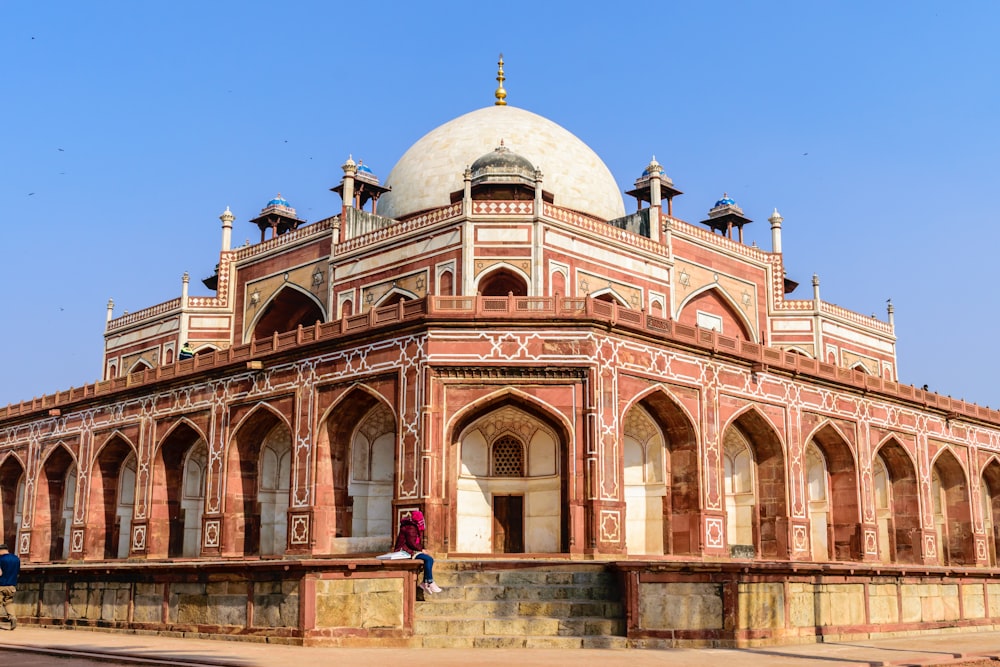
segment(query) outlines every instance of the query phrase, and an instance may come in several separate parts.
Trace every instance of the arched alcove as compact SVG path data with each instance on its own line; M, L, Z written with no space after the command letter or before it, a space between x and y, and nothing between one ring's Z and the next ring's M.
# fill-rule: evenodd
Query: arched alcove
M821 521L821 505L824 501L818 494L825 491L826 513L828 522L827 537L827 559L847 561L859 559L861 554L860 513L857 469L852 451L846 440L831 423L827 423L815 432L809 441L815 448L815 453L810 458L807 446L807 468L809 499L813 506L810 511L810 520L814 523L812 533L816 539L821 539L821 532L815 524ZM817 560L822 560L820 550L814 549L813 554Z
M726 499L727 525L727 542L730 546L751 545L757 558L786 558L788 553L788 526L786 470L785 456L778 434L768 420L756 409L749 409L738 415L725 430L723 438L723 486Z
M502 267L491 271L479 279L478 286L478 291L481 295L490 297L507 296L511 293L515 296L528 296L528 286L526 280L520 275L508 268Z
M276 333L281 333L294 330L300 325L304 327L313 326L317 321L324 322L325 318L322 307L312 295L308 295L299 289L289 286L285 286L278 291L266 304L260 314L256 317L251 334L247 339L259 339L269 337Z

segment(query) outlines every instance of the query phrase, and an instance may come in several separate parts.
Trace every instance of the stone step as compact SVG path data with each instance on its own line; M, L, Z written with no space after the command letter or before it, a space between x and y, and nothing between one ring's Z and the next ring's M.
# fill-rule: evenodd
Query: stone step
M430 635L422 637L422 648L525 648L570 649L588 648L599 649L625 649L629 647L629 642L625 637L617 636L572 637L518 636L501 635L493 636L463 636Z
M603 586L527 585L522 586L512 585L450 585L436 577L436 582L443 587L443 591L435 595L435 599L450 600L475 600L482 601L505 600L616 600L620 597L617 587Z
M482 564L466 561L435 564L435 580L444 589L441 593L432 595L419 592L414 621L414 636L425 647L498 648L628 648L619 580L601 564L581 565L541 564L525 569L511 569L503 565L487 570Z
M498 571L456 570L440 567L435 564L435 578L441 585L458 586L478 585L487 586L544 586L549 585L613 587L617 586L615 577L605 572L545 571L532 570L526 571L502 570Z
M605 600L512 600L486 601L450 600L425 595L422 603L417 605L416 618L445 617L474 618L502 618L535 617L571 618L584 617L614 618L623 616L622 603Z
M503 618L434 617L415 620L414 629L415 634L422 636L447 635L452 636L526 636L579 637L610 635L623 635L625 631L624 619L593 617L559 618L547 617Z

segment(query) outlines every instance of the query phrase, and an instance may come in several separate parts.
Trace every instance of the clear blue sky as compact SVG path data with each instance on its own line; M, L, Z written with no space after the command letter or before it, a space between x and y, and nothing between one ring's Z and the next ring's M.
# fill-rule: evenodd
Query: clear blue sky
M116 317L179 296L183 271L192 273L192 294L210 294L200 283L218 262L221 213L228 204L236 215L234 242L258 238L250 219L279 191L311 222L337 212L340 200L327 189L337 183L347 154L364 160L383 180L408 146L439 124L493 102L497 53L505 53L508 102L548 117L580 137L602 157L625 190L654 154L684 194L675 201L675 215L694 223L727 191L753 220L746 240L770 249L768 215L777 206L785 218L783 240L788 275L802 284L793 297L810 298L812 273L820 274L822 299L884 320L887 298L895 303L900 381L1000 408L1000 356L989 351L1000 320L996 304L1000 82L995 32L1000 24L1000 2L441 2L52 2L8 0L0 6L5 32L0 51L4 72L0 192L7 203L0 270L7 302L1 336L0 405L98 380L107 300L114 297Z

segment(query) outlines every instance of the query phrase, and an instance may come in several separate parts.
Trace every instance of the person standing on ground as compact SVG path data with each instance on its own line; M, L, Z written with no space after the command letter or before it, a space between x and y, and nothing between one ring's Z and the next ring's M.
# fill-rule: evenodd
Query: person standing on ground
M394 549L405 551L413 557L422 561L424 566L424 579L420 586L428 594L440 593L442 589L433 581L433 567L434 559L423 550L423 535L425 528L423 513L417 509L404 514L400 524Z
M12 630L16 627L17 623L16 617L10 608L15 593L20 567L20 559L10 552L6 544L0 544L0 610L6 616Z

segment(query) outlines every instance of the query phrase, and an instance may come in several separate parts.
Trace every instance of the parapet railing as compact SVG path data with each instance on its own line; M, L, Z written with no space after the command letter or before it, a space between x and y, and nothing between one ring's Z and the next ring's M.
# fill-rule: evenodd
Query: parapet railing
M820 379L864 392L871 392L917 404L921 407L943 411L947 418L964 417L1000 425L1000 411L827 363L795 353L720 334L715 330L684 324L588 297L491 297L477 296L435 296L379 307L332 322L315 324L229 348L197 355L192 358L13 404L0 409L0 420L46 411L55 416L63 406L79 401L263 358L303 346L396 327L401 323L542 321L552 326L597 323L641 334L670 343L694 347L713 355L723 355L750 364L755 372L777 371Z

